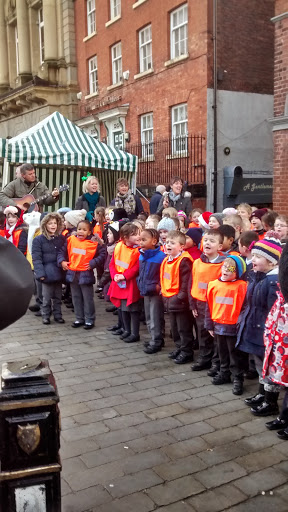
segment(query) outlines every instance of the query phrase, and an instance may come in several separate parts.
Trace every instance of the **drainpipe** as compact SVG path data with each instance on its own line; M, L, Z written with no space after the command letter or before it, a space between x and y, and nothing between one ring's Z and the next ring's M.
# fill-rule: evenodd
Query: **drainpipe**
M214 187L213 194L213 211L216 212L217 210L217 168L218 164L217 157L217 0L213 0L213 73L214 77L213 92L213 120L214 142L214 168L213 175L214 179L213 183Z

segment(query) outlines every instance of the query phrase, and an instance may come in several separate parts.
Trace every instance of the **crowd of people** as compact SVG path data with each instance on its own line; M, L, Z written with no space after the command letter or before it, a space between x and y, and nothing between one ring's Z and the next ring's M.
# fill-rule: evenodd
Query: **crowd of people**
M0 216L0 234L16 246L29 260L35 276L36 305L32 307L45 325L50 325L52 315L55 322L65 323L62 313L64 303L76 313L72 328L94 329L95 321L94 285L96 281L99 297L107 301L107 310L117 314L118 322L106 328L125 343L132 344L140 341L139 328L142 320L146 323L150 340L142 346L145 353L154 355L164 347L165 336L173 339L174 349L167 355L173 364L191 364L192 372L207 371L215 386L232 383L232 394L243 395L244 378L259 378L259 388L256 394L244 400L255 416L278 415L276 419L265 424L269 430L277 430L281 439L288 439L288 403L287 334L288 288L287 284L288 218L266 208L258 208L245 204L219 212L211 212L192 207L191 196L183 194L183 180L176 176L171 180L169 193L162 185L156 192L149 215L144 212L141 201L130 191L128 182L124 178L118 179L116 199L107 207L100 193L100 186L96 177L90 176L84 182L82 195L77 201L75 210L60 208L57 213L23 212L15 203L6 205ZM287 389L280 416L278 403L279 393L283 386Z

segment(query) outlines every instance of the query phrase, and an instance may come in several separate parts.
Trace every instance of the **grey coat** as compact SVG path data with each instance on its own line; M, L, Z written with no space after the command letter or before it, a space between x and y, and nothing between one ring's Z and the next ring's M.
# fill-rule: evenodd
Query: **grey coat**
M169 203L169 207L173 207L178 211L184 211L188 218L192 210L192 205L191 198L189 197L185 197L181 194L179 198L175 203L171 200L169 196L168 197ZM161 216L164 208L163 205L164 197L162 196L159 203L156 214L157 213Z
M10 199L13 198L21 198L28 194L33 190L32 194L36 199L50 192L46 185L40 182L36 182L29 184L29 185L25 183L24 179L21 177L12 181L5 186L0 193L0 206L4 207L9 206L16 206L15 202ZM39 206L44 205L48 206L52 205L58 201L59 197L48 196L49 197L40 202L39 201ZM35 188L33 191L34 186Z
M75 208L77 210L85 209L88 213L89 209L88 201L85 198L84 194L78 198L76 203ZM99 198L97 205L97 207L106 207L106 203L104 197L100 195Z

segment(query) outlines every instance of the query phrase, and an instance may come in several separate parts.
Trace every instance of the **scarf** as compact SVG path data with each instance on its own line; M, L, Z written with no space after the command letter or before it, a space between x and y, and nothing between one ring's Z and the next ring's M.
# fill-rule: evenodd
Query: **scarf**
M100 196L98 192L94 192L96 193L90 194L88 193L84 194L84 197L88 203L89 210L86 215L86 219L92 222L92 221L94 217L94 212L96 208Z
M17 221L12 227L8 228L8 225L6 220L5 227L5 238L9 241L14 244L14 230L19 226L23 224L23 217L24 211L22 211L20 215L20 217Z
M172 189L171 189L169 193L169 198L173 203L174 208L176 203L177 202L179 198L180 200L181 194L175 195L175 194Z
M124 208L127 214L129 215L135 213L136 207L136 201L134 196L131 190L129 189L127 193L123 195L118 192L116 197L115 200L115 204L116 208Z
M116 245L119 242L115 242L115 243L106 246L107 252L109 256L113 256L112 255L115 249Z

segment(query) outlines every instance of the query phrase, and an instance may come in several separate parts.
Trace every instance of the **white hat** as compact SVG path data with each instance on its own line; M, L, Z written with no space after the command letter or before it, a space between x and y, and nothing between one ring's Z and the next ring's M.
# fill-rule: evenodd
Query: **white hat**
M68 212L64 215L64 219L70 223L73 227L77 227L78 223L81 221L85 220L87 212L85 209L81 209L83 210L72 210Z

